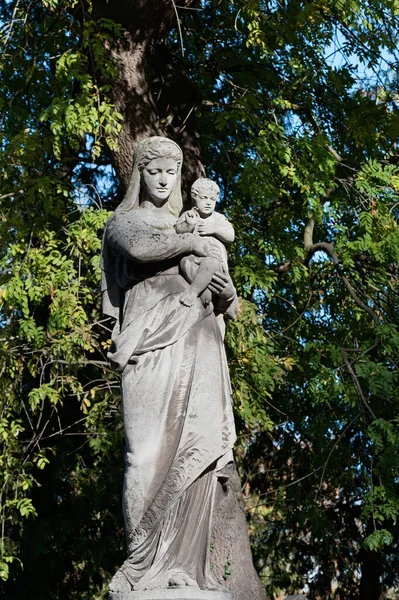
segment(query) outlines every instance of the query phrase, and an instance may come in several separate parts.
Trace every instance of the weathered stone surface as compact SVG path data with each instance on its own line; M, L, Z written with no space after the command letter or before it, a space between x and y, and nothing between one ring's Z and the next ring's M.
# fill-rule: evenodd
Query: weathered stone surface
M179 589L175 590L141 591L136 592L120 593L111 593L108 600L231 600L231 594L223 592L219 592L205 591L193 589Z
M222 469L231 461L235 434L229 379L223 340L213 302L202 299L204 285L218 304L217 313L227 312L236 302L236 294L227 270L227 262L209 239L219 235L218 246L226 236L227 223L220 214L205 231L177 233L175 224L182 207L180 181L182 154L178 146L167 138L155 137L142 141L135 151L130 185L123 202L107 222L102 253L104 312L116 319L108 356L114 367L122 373L121 390L126 442L124 492L124 513L129 555L110 583L110 594L117 600L137 599L228 600L229 596L213 591L217 586L210 569L210 538L212 513L217 480ZM214 212L204 189L201 224L202 229ZM199 262L193 265L191 280L182 268L181 262L192 254ZM189 299L187 291L195 278L195 284ZM202 268L201 261L205 261L205 272L195 273ZM150 588L155 592L139 591ZM216 253L216 260L208 261Z

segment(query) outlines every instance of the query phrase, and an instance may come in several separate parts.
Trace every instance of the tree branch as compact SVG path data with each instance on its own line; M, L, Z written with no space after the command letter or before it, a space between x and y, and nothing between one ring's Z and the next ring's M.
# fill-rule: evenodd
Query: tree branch
M310 218L305 228L304 239L305 250L307 250L308 254L304 262L305 265L308 266L312 258L317 251L323 251L331 257L334 265L338 267L339 263L338 255L332 243L330 242L319 242L315 244L312 243L313 239L314 219ZM369 314L373 321L378 324L379 322L379 318L371 308L360 299L352 285L346 276L338 271L338 274L348 291L350 295L357 305L360 308Z
M349 293L359 307L363 310L368 313L375 323L379 324L379 320L377 316L372 309L359 298L356 293L353 287L347 278L347 277L342 274L339 275L347 288Z
M18 191L5 194L1 196L0 195L0 200L6 199L7 198L12 197L18 194L24 194L24 191L22 190L18 190Z
M337 161L338 162L342 162L343 160L343 159L333 147L328 144L327 144L326 148Z
M345 365L351 377L353 383L359 397L365 406L372 416L373 420L377 420L377 417L369 405L364 396L360 385L357 377L354 371L352 366L347 357L344 349L341 348L340 351L342 357Z
M304 244L305 250L309 252L313 246L313 234L315 222L313 217L310 217L305 227L304 234Z

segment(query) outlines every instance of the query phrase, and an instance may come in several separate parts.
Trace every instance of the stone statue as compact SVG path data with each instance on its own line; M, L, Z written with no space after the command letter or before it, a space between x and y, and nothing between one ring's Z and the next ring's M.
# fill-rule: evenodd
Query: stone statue
M220 241L234 238L234 232L225 218L214 212L215 185L197 183L193 190L196 208L177 221L182 209L181 184L182 151L173 141L162 137L151 137L139 143L135 151L130 185L123 201L107 222L103 243L102 256L104 313L116 318L108 359L121 374L121 392L126 444L123 507L129 555L110 583L110 596L113 600L170 598L227 600L231 596L213 580L209 562L211 517L218 474L231 461L235 434L231 400L231 391L220 322L224 313L234 316L237 309L237 297L227 270L226 252ZM190 225L180 234L182 221Z
M209 304L213 297L208 287L214 274L219 270L228 275L227 254L225 248L218 240L225 242L230 242L234 241L235 234L232 226L224 216L214 211L215 205L220 193L219 186L214 182L208 179L200 178L191 187L191 198L194 206L192 210L187 211L176 221L175 228L178 233L195 232L208 236L213 235L217 239L209 238L211 255L203 258L193 256L185 257L181 260L180 266L185 277L191 284L187 291L180 297L180 302L186 306L191 306L197 297L202 294L203 304Z

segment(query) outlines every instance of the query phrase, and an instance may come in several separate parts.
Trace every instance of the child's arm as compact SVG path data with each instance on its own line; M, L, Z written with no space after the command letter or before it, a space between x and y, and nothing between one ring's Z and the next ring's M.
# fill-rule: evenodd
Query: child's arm
M208 219L201 219L196 226L195 230L201 235L213 235L221 241L225 243L233 242L235 237L234 228L223 214L214 212Z
M192 233L198 220L198 216L191 210L183 213L175 223L175 228L176 232L180 234L185 233Z

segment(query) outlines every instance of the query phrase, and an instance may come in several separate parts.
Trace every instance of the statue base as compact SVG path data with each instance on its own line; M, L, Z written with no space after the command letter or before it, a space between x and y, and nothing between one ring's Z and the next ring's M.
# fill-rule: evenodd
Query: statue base
M109 595L109 600L232 600L232 596L230 592L214 591L207 591L190 588L180 589L169 589L123 592L111 592Z

